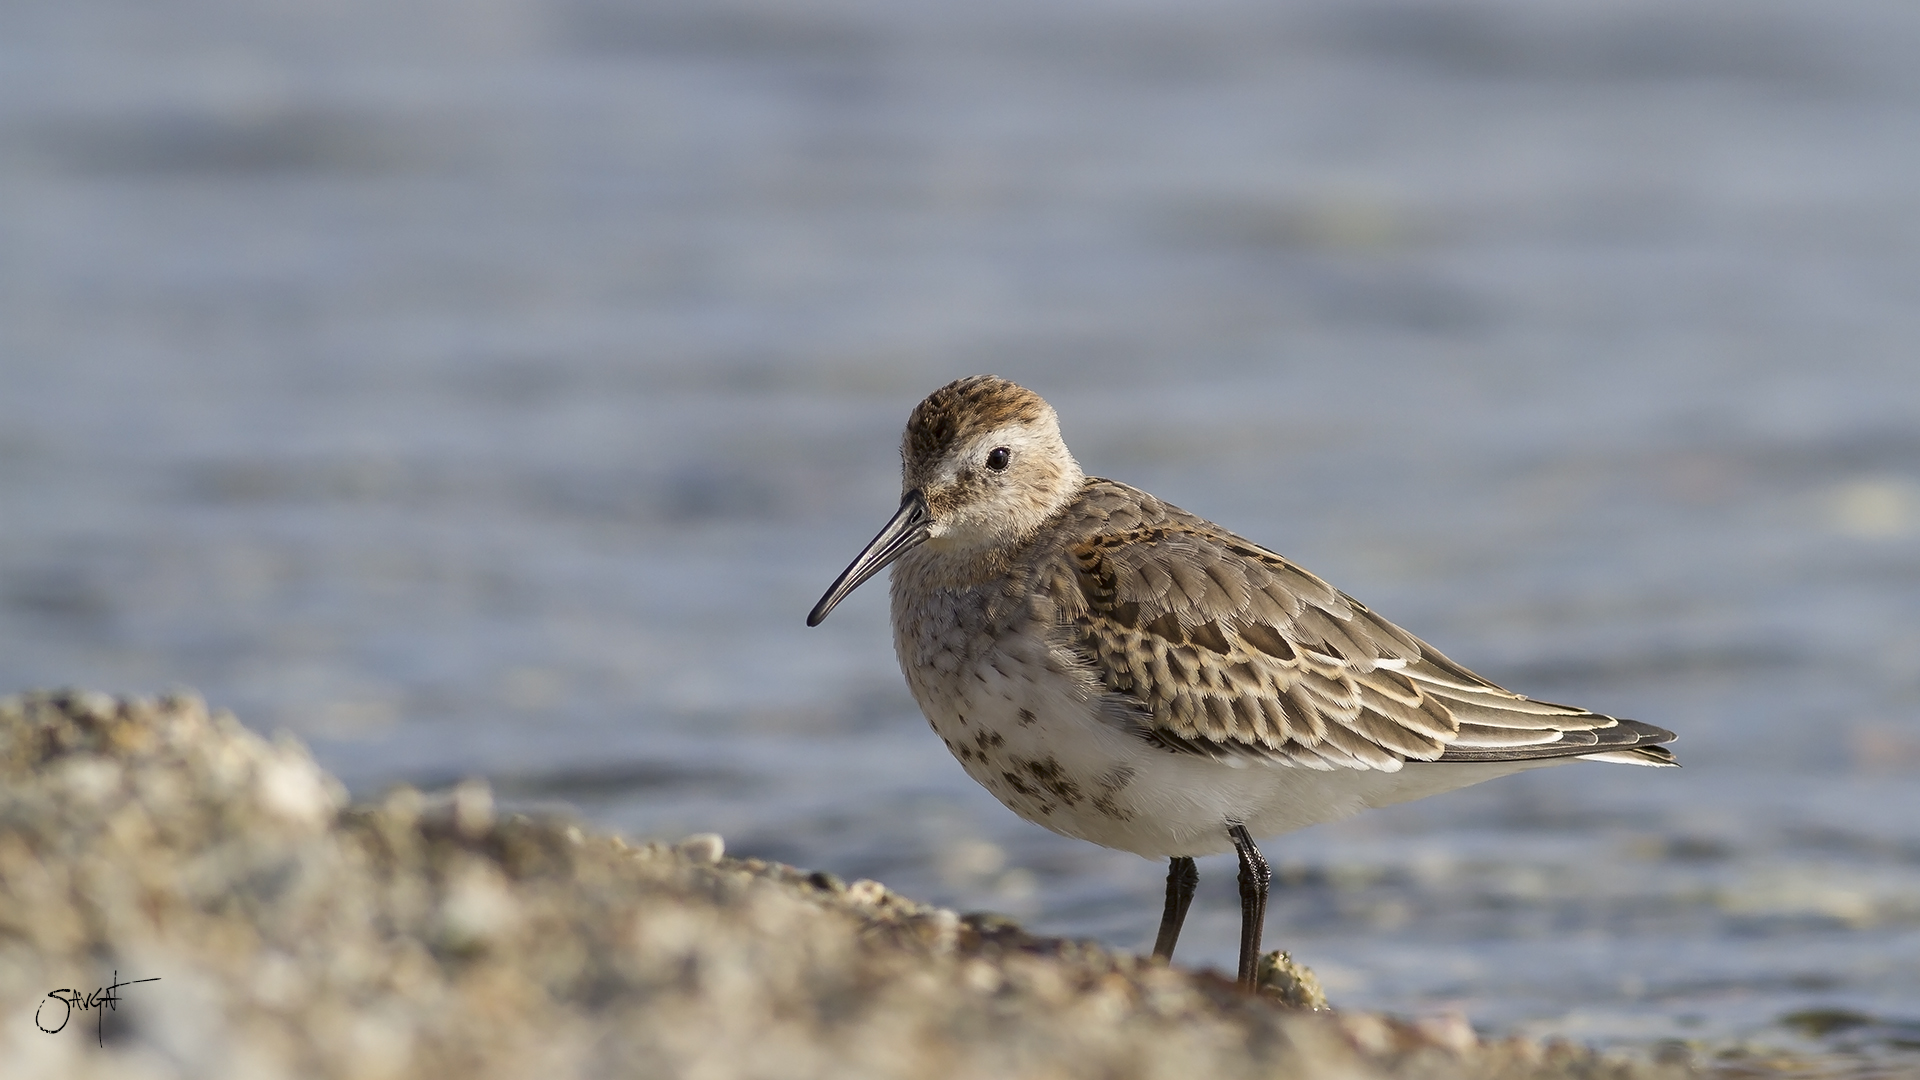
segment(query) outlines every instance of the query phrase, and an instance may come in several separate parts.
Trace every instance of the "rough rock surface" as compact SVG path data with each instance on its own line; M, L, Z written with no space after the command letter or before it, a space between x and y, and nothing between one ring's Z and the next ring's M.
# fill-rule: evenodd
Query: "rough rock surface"
M0 1071L11 1080L50 1078L397 1077L984 1078L1519 1078L1574 1077L1637 1080L1688 1075L1683 1069L1611 1061L1574 1047L1479 1041L1465 1024L1289 1008L1313 995L1285 961L1270 965L1275 994L1246 998L1217 976L1163 968L1088 944L1031 937L1004 919L966 918L904 899L880 886L724 855L717 836L637 846L554 819L496 818L486 787L470 783L435 799L401 788L378 805L347 807L344 790L291 741L267 742L193 698L117 699L89 692L0 698ZM92 990L115 980L160 979L121 987L112 1011L71 1011L49 989Z

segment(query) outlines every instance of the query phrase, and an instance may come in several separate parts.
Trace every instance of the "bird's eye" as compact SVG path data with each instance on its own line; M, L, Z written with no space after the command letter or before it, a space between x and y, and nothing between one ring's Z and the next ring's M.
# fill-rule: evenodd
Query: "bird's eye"
M990 451L986 458L985 465L991 470L997 472L1003 471L1007 468L1010 458L1010 450L1006 447L999 447Z

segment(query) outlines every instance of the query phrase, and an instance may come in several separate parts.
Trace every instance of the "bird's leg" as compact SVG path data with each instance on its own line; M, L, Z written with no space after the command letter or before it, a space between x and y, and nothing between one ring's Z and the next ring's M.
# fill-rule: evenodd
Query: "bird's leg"
M1163 915L1153 952L1155 958L1164 961L1170 960L1196 889L1198 877L1194 861L1191 857L1179 856L1170 858Z
M1238 982L1242 990L1254 991L1271 871L1242 823L1229 822L1228 830L1238 855L1240 868L1238 879L1242 908L1242 925L1239 959Z

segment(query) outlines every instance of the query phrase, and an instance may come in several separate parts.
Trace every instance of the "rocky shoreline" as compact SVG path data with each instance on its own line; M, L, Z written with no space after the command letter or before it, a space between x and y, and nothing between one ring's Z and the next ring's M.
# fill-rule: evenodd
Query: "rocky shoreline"
M921 905L878 885L725 854L717 836L635 845L558 818L497 815L486 786L473 782L433 797L399 788L375 805L358 805L291 739L265 740L193 698L127 699L84 691L0 698L0 1054L8 1078L435 1077L805 1077L1401 1078L1481 1080L1563 1077L1645 1080L1700 1074L1686 1067L1614 1060L1571 1045L1479 1039L1467 1024L1315 1009L1310 975L1275 969L1267 995L1246 997L1218 974L1165 968L1088 943L1032 937L1010 921ZM117 981L112 1007L87 1009L87 995Z

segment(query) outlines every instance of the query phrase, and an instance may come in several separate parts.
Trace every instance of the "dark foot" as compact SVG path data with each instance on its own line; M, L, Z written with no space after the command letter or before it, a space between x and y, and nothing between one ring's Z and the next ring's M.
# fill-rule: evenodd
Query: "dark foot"
M1192 857L1172 857L1170 861L1167 879L1165 906L1153 953L1154 957L1163 961L1170 960L1197 885L1197 869Z
M1270 870L1243 824L1229 823L1228 830L1237 851L1240 867L1238 879L1242 906L1242 926L1238 970L1238 983L1243 990L1252 992L1256 986L1258 960L1271 874Z

